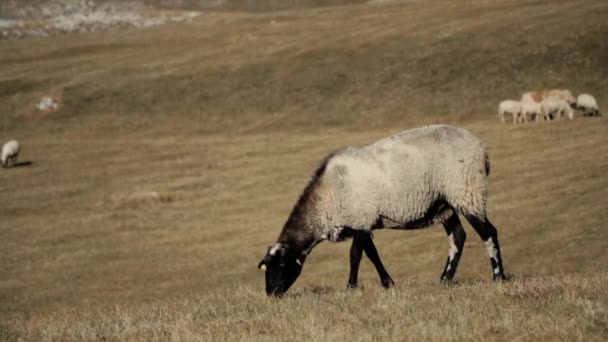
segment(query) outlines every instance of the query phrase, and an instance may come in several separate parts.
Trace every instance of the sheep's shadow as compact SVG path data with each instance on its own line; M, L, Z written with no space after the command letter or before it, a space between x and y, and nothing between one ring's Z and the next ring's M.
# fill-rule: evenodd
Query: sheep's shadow
M19 162L15 163L12 167L24 167L33 165L33 162L31 161L22 161L24 162Z

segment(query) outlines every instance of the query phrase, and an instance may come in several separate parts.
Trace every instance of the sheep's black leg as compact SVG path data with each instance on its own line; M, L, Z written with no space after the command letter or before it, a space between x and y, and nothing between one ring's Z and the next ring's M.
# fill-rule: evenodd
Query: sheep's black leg
M382 284L386 289L394 285L394 282L384 267L381 261L372 239L371 234L366 232L354 231L353 234L353 243L350 252L350 261L351 267L349 276L348 287L351 288L356 288L358 280L358 272L363 250L374 265L379 276Z
M388 273L384 267L381 261L376 248L373 242L371 233L363 232L358 232L359 237L361 240L362 245L365 252L368 257L373 263L380 278L383 287L388 288L395 284L393 280Z
M363 248L359 234L355 233L353 236L353 239L350 251L350 272L347 287L352 288L356 288L358 279L358 272L361 259L363 251Z
M454 213L443 225L448 237L450 243L449 252L445 267L441 277L441 281L449 281L453 278L458 266L459 260L462 256L464 244L466 239L466 234L456 213Z
M495 280L504 280L505 278L500 249L496 228L493 226L487 218L482 219L472 216L466 216L467 220L468 220L484 242L486 248L491 262L493 278Z

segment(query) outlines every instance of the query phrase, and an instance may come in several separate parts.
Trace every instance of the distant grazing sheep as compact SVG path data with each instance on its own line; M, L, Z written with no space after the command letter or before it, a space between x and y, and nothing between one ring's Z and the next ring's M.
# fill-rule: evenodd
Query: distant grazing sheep
M601 116L598 105L595 99L592 95L588 94L580 94L577 99L576 104L577 109L581 111L583 116Z
M576 103L576 99L572 94L570 90L564 89L551 89L553 90L548 90L530 91L523 94L521 100L523 102L542 102L549 99L562 100L566 101L573 107Z
M522 103L526 103L541 102L543 99L544 94L543 91L528 91L530 92L526 92L522 95L521 100Z
M548 99L541 103L542 111L543 115L546 120L553 120L551 119L559 120L567 116L570 120L574 119L574 112L569 103L564 100Z
M540 121L544 117L542 107L542 102L526 102L522 101L521 108L521 122L527 122L529 118L531 121Z
M336 243L352 236L353 242L350 253L351 269L348 286L356 287L358 269L363 250L373 260L384 286L389 287L393 282L381 263L371 238L371 232L376 229L418 229L441 223L447 233L450 246L448 256L441 279L445 281L452 279L463 251L466 235L457 214L464 215L484 242L491 261L493 280L505 279L496 228L489 221L486 214L487 180L490 168L487 150L481 141L466 129L444 125L434 125L405 131L362 148L349 147L332 153L323 160L295 205L274 246L270 247L258 267L265 271L266 291L268 295L283 295L300 275L304 262L315 246L326 239Z
M545 98L547 100L562 100L566 102L572 107L576 105L576 99L573 95L571 91L566 89L556 89L552 90L549 90Z
M516 123L521 113L521 102L513 100L505 100L500 102L498 109L498 115L501 122L505 124L505 116L509 114L512 118L513 123Z
M20 151L20 147L19 143L15 140L10 140L4 144L2 149L1 156L1 162L3 167L12 167L16 164L18 155Z

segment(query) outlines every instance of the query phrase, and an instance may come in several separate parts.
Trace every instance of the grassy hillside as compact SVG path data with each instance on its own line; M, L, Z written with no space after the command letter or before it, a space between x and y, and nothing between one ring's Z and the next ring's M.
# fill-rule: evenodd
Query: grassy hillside
M482 4L476 1L457 2L408 2L404 4L305 10L272 15L205 14L192 24L138 31L109 32L63 37L51 40L5 42L0 47L0 112L5 113L1 125L7 130L27 124L34 104L46 93L62 98L64 108L57 114L60 126L92 127L96 130L159 126L160 122L187 128L198 125L203 132L224 132L228 130L314 128L319 126L364 127L402 126L437 121L472 122L493 116L499 99L519 97L523 90L546 87L567 87L576 92L593 92L602 106L608 106L608 66L603 61L608 60L606 6L603 1L588 1L584 7L570 1L537 2L501 1Z
M606 336L606 242L608 238L608 158L608 121L603 118L521 125L500 125L494 112L498 102L532 88L565 87L594 94L601 108L608 108L608 41L607 2L587 1L584 6L567 1L458 1L407 2L387 5L297 10L278 14L206 13L191 24L175 24L147 30L122 30L0 42L0 141L15 138L23 143L22 159L33 165L0 171L0 340L22 336L27 340L140 339L270 339L279 333L311 339L366 339L372 333L399 340L419 336L430 339L601 338ZM382 231L374 234L381 256L398 286L392 291L380 291L373 267L365 260L361 270L362 291L346 292L349 243L320 245L314 250L292 292L284 302L264 298L262 274L255 267L275 237L318 161L328 152L347 145L363 145L413 126L439 122L465 126L487 142L491 157L488 214L499 230L506 271L515 275L516 282L498 285L489 282L490 268L483 245L467 224L468 244L456 276L459 286L446 288L436 284L449 247L442 227L410 232ZM34 111L33 104L48 93L61 99L61 110L44 116ZM311 309L324 308L318 316Z

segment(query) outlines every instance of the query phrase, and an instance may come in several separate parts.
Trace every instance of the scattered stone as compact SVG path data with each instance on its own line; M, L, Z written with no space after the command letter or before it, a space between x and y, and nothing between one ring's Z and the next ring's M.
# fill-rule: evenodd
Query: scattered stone
M124 27L147 28L173 22L189 22L200 14L199 12L153 11L143 5L141 1L120 1L97 4L94 0L49 0L44 4L35 6L31 5L14 5L11 11L4 10L17 19L0 19L0 28L2 28L0 39L22 38L31 36L44 37L57 33L86 32L91 31L104 30L114 27ZM19 31L15 28L23 28Z
M49 96L44 96L41 100L36 106L36 110L37 109L41 112L51 112L57 110L59 106L59 102L58 100L54 98Z

